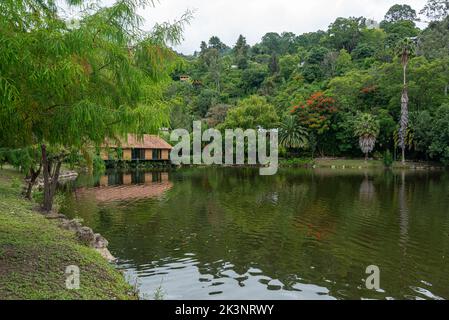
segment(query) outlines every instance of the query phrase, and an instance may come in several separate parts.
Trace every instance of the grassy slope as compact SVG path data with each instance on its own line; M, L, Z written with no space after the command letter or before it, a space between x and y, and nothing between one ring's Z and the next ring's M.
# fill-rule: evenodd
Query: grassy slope
M81 245L77 242L73 233L58 228L55 221L49 220L32 210L33 204L20 198L20 187L17 181L19 175L12 169L2 169L0 173L0 299L129 299L133 299L130 293L132 288L125 281L122 274L117 271L94 250ZM80 290L68 290L65 286L66 277L65 272L66 266L75 265L80 268Z

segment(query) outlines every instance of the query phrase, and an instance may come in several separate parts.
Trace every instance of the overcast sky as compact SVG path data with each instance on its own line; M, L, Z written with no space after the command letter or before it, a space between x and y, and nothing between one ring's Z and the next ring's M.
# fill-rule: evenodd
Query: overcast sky
M319 29L326 30L330 23L334 21L337 17L362 16L380 21L391 6L397 3L411 5L418 13L427 1L423 0L277 0L160 0L155 8L147 8L139 13L146 19L146 23L148 30L155 22L172 21L178 18L188 9L196 10L192 24L187 26L184 34L185 40L176 50L186 54L192 54L195 50L199 50L199 46L202 40L207 41L211 36L216 35L225 43L230 46L234 46L239 34L243 34L251 45L257 43L265 33L289 31L298 34L315 31Z

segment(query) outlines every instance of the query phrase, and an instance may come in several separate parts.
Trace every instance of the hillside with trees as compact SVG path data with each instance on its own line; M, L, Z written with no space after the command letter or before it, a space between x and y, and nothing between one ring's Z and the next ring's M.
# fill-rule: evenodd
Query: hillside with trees
M246 126L282 129L283 155L291 154L292 149L303 156L363 157L367 152L381 158L388 150L398 159L417 160L433 160L449 164L449 1L430 0L420 12L407 5L395 5L388 10L380 24L364 17L337 18L326 30L297 35L291 32L267 33L258 44L250 46L242 34L231 47L215 36L201 43L200 51L191 56L184 56L184 62L171 74L174 81L164 95L171 103L171 127L191 129L192 120L202 119L207 126L216 128ZM370 148L360 148L363 137L356 134L367 131L373 144ZM360 128L362 119L372 122L367 129ZM426 27L420 30L418 21L425 22ZM258 111L251 111L251 102Z

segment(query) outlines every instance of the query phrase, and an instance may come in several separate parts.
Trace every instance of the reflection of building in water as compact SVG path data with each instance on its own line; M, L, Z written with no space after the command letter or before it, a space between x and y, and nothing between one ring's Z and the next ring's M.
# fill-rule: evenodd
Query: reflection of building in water
M155 198L161 197L165 192L172 188L173 184L169 180L169 176L167 172L152 172L150 173L138 172L132 173L115 173L101 177L98 188L79 190L79 195L94 195L97 201L102 202L123 201L132 199Z
M161 183L165 181L169 181L169 177L168 172L140 172L136 171L131 173L112 173L101 177L99 185L101 187L122 185L141 184L157 183Z

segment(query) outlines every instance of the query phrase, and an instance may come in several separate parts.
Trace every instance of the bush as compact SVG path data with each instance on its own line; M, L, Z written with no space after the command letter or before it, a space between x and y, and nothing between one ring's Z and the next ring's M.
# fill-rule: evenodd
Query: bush
M104 161L101 157L100 155L95 155L93 159L93 168L94 172L99 173L101 173L105 171L106 170L106 166Z
M388 149L384 154L383 161L384 165L389 168L390 167L393 165L393 158L390 151Z
M280 163L281 168L282 167L293 168L306 167L314 165L314 161L312 159L304 158L293 158L295 159L283 160Z

